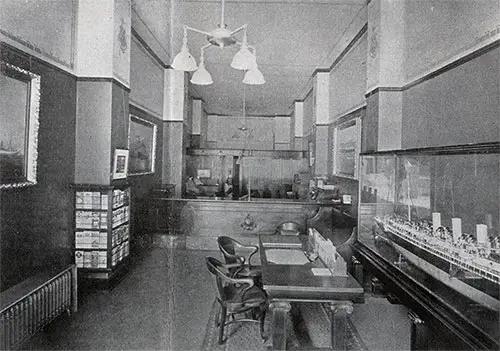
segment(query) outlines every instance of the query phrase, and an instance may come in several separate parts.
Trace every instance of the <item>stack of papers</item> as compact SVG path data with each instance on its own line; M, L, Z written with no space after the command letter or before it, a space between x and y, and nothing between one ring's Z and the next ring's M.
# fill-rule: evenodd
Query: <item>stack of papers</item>
M304 254L302 250L290 249L270 249L266 251L266 257L268 262L271 263L285 265L302 265L310 262Z
M270 236L269 236L262 240L262 245L265 247L288 248L301 248L302 246L301 242L298 237L294 236L294 237L289 236L274 235Z
M311 268L313 275L318 276L329 276L333 275L330 269L328 268Z

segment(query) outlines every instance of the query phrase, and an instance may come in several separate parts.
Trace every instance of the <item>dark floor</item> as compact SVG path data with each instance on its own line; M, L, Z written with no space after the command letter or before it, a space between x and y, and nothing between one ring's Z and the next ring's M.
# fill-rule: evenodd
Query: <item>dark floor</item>
M208 317L215 296L212 278L206 268L204 258L209 255L219 257L219 252L207 251L154 248L144 256L115 288L109 291L96 291L81 295L78 312L70 317L57 320L27 343L24 349L37 350L177 350L181 351L200 350L203 340ZM407 311L403 306L391 304L384 298L367 296L364 304L356 304L351 318L363 341L370 350L410 350L410 323L407 317ZM246 349L243 344L240 349Z

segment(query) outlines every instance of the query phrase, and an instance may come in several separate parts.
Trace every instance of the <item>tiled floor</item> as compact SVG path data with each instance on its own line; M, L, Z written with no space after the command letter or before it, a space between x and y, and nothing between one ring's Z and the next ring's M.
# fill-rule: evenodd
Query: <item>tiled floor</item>
M206 267L204 257L209 255L218 257L220 252L155 248L145 256L113 290L109 291L92 292L82 297L79 306L79 312L70 317L58 320L32 339L24 348L33 350L161 350L199 350L202 344L208 317L214 298L215 285ZM356 305L351 317L361 337L370 350L409 350L409 333L410 327L405 307L388 303L386 299L368 297L365 304Z

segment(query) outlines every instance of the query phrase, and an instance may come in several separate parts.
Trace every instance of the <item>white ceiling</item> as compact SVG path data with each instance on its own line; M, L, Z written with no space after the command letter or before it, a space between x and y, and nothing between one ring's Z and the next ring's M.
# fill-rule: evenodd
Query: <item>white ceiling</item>
M214 46L205 50L205 66L212 75L215 84L207 86L191 85L190 90L195 97L203 98L205 110L210 114L243 115L243 96L246 96L246 115L287 115L291 113L294 101L303 99L310 88L313 72L319 68L329 68L335 58L332 54L340 39L359 12L365 10L366 0L225 0L225 22L229 30L234 30L244 24L248 24L247 34L249 44L256 48L258 65L266 80L265 85L255 86L242 84L244 72L229 67L232 57L239 50L237 46L227 47L222 50ZM171 49L174 56L179 50L182 42L183 24L209 32L218 26L221 16L221 0L171 0ZM200 47L207 43L205 35L188 31L188 44L190 51L199 63Z

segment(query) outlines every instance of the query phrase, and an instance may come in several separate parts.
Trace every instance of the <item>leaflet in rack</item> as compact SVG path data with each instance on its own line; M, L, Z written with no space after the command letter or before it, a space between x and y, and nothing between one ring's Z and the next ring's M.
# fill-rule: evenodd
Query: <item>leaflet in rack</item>
M78 249L107 249L107 232L101 231L95 231L87 230L81 231L77 230L75 233L75 247Z
M126 225L120 226L112 230L112 247L114 247L117 245L122 243L123 241L128 240L129 236L129 226L128 224Z
M108 210L108 195L97 192L81 191L77 191L75 195L75 203L76 209L87 209L104 210Z
M99 211L77 210L75 212L75 222L76 228L85 229L107 229L107 212Z
M119 226L124 223L128 222L129 218L129 206L124 206L112 211L112 227L115 228Z
M112 266L114 266L121 261L126 257L129 255L129 241L127 240L118 245L112 249Z
M129 197L129 189L124 190L116 189L114 190L113 191L113 209L115 209L124 205L128 203Z
M107 251L86 251L76 250L75 253L75 263L78 268L107 268Z

